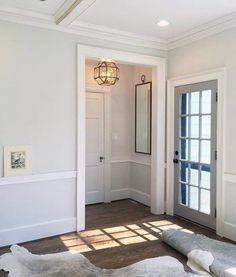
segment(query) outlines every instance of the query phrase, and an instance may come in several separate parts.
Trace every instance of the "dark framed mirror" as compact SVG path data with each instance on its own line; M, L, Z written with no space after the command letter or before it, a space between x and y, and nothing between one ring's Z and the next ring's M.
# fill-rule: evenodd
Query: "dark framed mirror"
M151 155L151 128L152 106L152 82L143 82L143 83L135 85L135 151L136 153L145 154Z

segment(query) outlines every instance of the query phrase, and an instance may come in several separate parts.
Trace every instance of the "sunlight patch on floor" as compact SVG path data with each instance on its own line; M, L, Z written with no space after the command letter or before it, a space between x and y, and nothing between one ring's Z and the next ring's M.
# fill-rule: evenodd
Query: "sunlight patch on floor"
M98 250L124 246L140 243L145 243L161 239L161 235L164 230L173 229L181 230L186 232L193 233L193 232L178 225L170 221L166 220L158 220L160 221L143 222L136 224L131 224L112 227L82 231L77 234L61 235L61 240L68 250L73 251L81 252L96 251Z

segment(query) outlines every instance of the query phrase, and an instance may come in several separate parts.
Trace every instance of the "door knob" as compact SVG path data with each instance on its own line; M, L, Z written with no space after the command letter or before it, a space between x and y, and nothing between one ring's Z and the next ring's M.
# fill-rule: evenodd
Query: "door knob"
M105 158L102 156L100 156L99 159L100 159L100 163L102 163L102 162Z
M173 159L173 163L178 164L179 160L177 159Z

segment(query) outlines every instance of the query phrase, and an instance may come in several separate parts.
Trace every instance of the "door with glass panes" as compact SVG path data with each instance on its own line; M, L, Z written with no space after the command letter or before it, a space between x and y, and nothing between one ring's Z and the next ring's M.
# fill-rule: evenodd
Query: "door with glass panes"
M175 87L175 115L176 120L175 125L175 150L173 163L175 163L175 188L174 213L190 220L209 227L215 229L216 225L216 158L217 160L216 143L217 97L217 80Z

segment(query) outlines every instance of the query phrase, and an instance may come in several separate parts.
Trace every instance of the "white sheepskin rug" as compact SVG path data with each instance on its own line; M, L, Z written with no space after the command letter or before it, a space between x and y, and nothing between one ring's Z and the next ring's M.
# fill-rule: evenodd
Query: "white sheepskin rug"
M74 277L99 277L103 276L126 277L133 277L131 276L139 277L143 276L148 277L177 277L200 276L194 274L185 272L182 264L177 259L167 256L148 259L142 261L126 267L118 269L102 269L95 266L85 257L79 253L64 252L60 253L43 255L36 255L32 254L25 248L17 246L11 246L11 253L4 254L0 258L0 269L4 270L9 272L9 277L52 277L50 276L61 277L67 276Z

